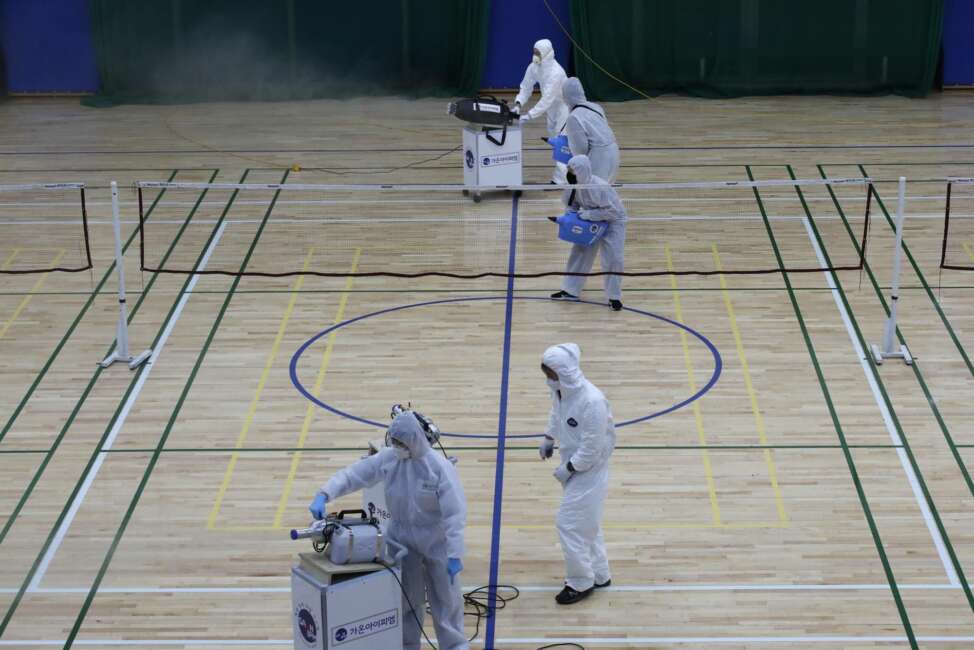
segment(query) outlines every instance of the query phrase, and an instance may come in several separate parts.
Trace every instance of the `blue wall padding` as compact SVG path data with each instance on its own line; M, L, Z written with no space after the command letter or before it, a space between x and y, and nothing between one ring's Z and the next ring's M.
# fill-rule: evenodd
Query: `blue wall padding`
M6 68L7 88L9 92L95 92L98 87L98 76L92 42L87 0L0 0L0 43Z
M974 29L974 3L969 0L945 0L944 13L944 85L974 85L974 39L971 34Z
M546 37L553 43L556 58L565 69L569 71L570 42L550 14L541 0L491 0L487 58L481 84L485 88L517 88L522 80L526 66L530 63L533 42ZM547 0L566 28L570 29L570 0Z

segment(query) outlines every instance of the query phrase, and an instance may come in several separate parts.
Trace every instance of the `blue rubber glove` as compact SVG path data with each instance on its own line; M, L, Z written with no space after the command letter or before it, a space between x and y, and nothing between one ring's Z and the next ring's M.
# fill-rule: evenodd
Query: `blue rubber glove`
M318 493L309 507L309 510L315 519L318 520L325 518L325 507L328 500L326 495Z
M450 579L451 584L455 583L454 582L454 577L463 570L463 565L461 560L457 558L449 558L448 561L447 568Z

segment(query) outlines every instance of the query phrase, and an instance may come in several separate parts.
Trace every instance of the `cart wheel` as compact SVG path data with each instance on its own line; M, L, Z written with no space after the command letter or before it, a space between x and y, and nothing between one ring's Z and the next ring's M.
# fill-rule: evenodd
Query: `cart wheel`
M472 198L475 203L480 203L482 198L481 194L479 193L474 193Z
M462 195L465 196L469 196L469 190L465 189L463 190L462 191Z

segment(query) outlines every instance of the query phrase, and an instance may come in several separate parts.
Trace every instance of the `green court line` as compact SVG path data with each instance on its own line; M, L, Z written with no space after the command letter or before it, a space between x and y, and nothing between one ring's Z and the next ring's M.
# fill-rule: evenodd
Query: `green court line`
M48 357L42 368L8 419L0 433L0 443L2 441L45 376L59 354L93 303L96 294L92 293L85 303L57 345ZM111 276L115 266L114 259L95 288L96 292L101 290ZM123 255L127 250L139 231L135 229L123 245ZM150 213L164 193L160 192L149 208ZM180 169L173 169L168 180L172 181L178 173Z
M905 631L913 649L919 647L888 558L876 523L868 502L865 492L827 385L826 380L805 322L795 293L789 289L789 297L825 401L862 508ZM757 187L752 189L763 219L779 268L786 268ZM786 285L790 288L790 279L787 271L782 271L781 275ZM754 180L750 165L745 167L749 179Z
M907 436L900 422L881 376L875 364L870 362L868 365L902 443L904 451L916 476L917 480L956 572L967 597L970 608L974 611L974 596L968 583L933 498L930 493L920 467L914 455ZM863 336L856 317L838 277L832 273L838 293L845 307L854 331L862 350L869 350L868 344ZM796 191L801 201L816 239L828 264L831 265L830 257L818 229L808 208L801 190L796 185ZM945 436L949 436L930 395L919 373L918 362L914 360L913 367L917 378L923 388L929 404L934 409ZM875 279L868 262L863 265L875 288ZM877 294L888 314L885 301L880 291L876 289ZM793 178L795 174L789 164L788 171ZM852 233L846 221L848 233ZM901 335L900 340L905 344Z
M961 472L971 494L974 495L974 482L968 469L956 446L953 438L924 378L921 369L921 363L915 359L911 366L918 383ZM902 244L904 252L910 260L915 272L923 283L927 294L938 313L950 336L965 362L973 378L974 376L974 367L971 362L945 314L931 291L904 240ZM867 261L865 266L876 294L887 316L890 316L890 308ZM895 233L895 226L878 192L876 198L888 223ZM833 193L832 198L847 230L851 234L850 227L837 198ZM899 343L908 347L905 337L897 325L896 334ZM826 175L823 167L819 166L819 171L824 179ZM866 174L865 169L860 165L861 173ZM859 246L858 242L853 243L858 251ZM971 606L974 608L974 599Z
M78 634L117 549L155 467L199 371L225 315L233 296L233 287L239 284L242 276L238 275L234 279L231 291L226 296L175 405L165 428L144 471L143 476L117 529L114 537L64 645L65 650L71 647ZM239 273L245 272L281 191L277 190L267 209L241 264ZM284 172L280 183L285 183L290 171ZM235 190L232 196L235 197L239 191ZM187 282L193 277L189 275ZM224 220L221 216L220 223Z
M0 637L1 639L24 595L52 541L57 532L59 523L66 515L97 459L124 405L141 375L148 367L144 363L133 375L125 392L122 396L115 411L70 494L46 539L0 624ZM194 268L199 265L237 194L236 190L231 196L221 216L200 253ZM153 340L151 347L155 347L160 339L170 318L175 311L182 295L176 297L167 315ZM98 367L93 377L81 398L82 401L87 397L102 369ZM62 432L61 437L80 408L80 400ZM184 283L184 288L190 283L192 276L188 274ZM246 170L241 178L241 183L246 177ZM185 223L188 224L190 216Z
M21 512L74 421L87 399L104 369L100 366L97 366L88 384L63 425L47 453L46 457L37 469L32 479L18 501L0 532L0 544L2 544L17 518ZM166 252L164 259L168 259L202 201L205 191L189 214ZM149 292L153 287L158 274L154 274L128 316L127 323L132 323ZM108 350L109 354L113 351L117 343L113 341ZM128 243L132 241L136 235L137 231L129 238ZM216 176L218 170L211 175L211 180ZM154 201L149 210L156 206ZM158 197L163 196L161 191Z
M19 454L50 453L51 449L0 449L0 454Z
M683 451L696 451L705 450L720 451L779 450L842 449L840 444L777 444L773 445L617 445L613 448L618 451L636 450ZM226 447L167 448L160 451L164 453L246 453L283 452L292 453L301 451L312 452L362 452L366 450L362 445L357 447L248 447L244 448ZM496 450L496 446L445 445L449 452L488 450ZM105 453L153 453L155 448L114 448L100 450ZM875 449L897 449L903 446L891 444L850 444L848 448ZM505 449L537 452L537 446L505 446Z

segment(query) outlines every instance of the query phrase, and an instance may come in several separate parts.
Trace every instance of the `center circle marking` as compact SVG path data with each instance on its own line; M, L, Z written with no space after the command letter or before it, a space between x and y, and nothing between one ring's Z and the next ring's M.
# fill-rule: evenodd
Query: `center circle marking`
M423 302L393 307L369 313L337 323L311 337L296 350L291 359L289 368L292 384L307 399L330 412L345 418L368 425L384 429L388 427L388 423L381 422L351 414L325 402L311 393L297 377L297 365L308 348L324 337L340 329L367 319L409 309L447 304L482 301L506 301L508 296L485 296L447 299ZM716 346L704 335L690 327L664 316L630 307L623 307L623 310L658 320L682 330L702 343L709 349L714 361L713 371L706 384L689 397L667 408L639 417L617 423L615 427L623 427L657 418L685 407L702 397L715 386L722 372L722 358ZM495 439L498 435L451 433L441 431L441 435L450 437ZM511 300L518 301L532 300L539 301L551 301L544 297L514 296ZM542 434L512 434L504 438L540 438ZM577 303L565 303L594 305L604 309L605 305L591 301L582 300Z

